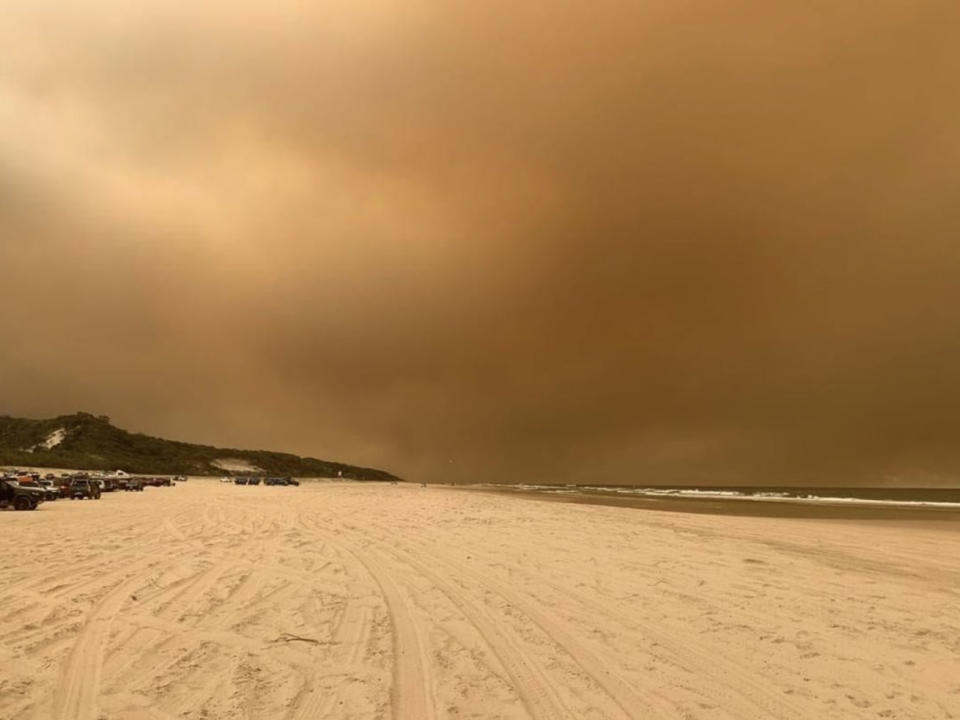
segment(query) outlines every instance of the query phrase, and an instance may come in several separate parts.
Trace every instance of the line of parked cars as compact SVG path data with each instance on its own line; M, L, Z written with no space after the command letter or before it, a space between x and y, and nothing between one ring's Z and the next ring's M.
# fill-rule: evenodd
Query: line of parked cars
M238 476L233 479L233 483L237 485L258 485L262 483L266 485L295 486L300 485L299 481L291 477L271 477L263 478L256 476Z
M175 485L177 481L186 478L152 477L144 477L125 475L114 475L104 476L79 473L57 476L50 474L42 477L37 473L12 472L0 475L0 509L11 508L18 510L35 510L41 503L61 499L81 500L85 499L99 500L103 493L116 491L141 492L148 486L158 487Z

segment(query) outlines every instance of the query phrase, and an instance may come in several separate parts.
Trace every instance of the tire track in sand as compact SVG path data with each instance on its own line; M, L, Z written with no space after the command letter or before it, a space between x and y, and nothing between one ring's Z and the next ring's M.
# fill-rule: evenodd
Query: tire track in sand
M428 570L418 563L408 562L394 555L395 559L418 573L444 594L460 615L470 622L509 676L512 685L529 714L537 720L559 720L578 716L563 703L557 682L553 682L537 660L524 651L514 635L503 630L500 622L472 600L464 591ZM378 559L378 553L368 546L363 548L345 547L368 571L380 586L391 612L396 642L401 647L416 640L421 650L421 668L409 667L409 654L395 651L394 661L395 685L406 682L408 687L414 681L409 675L423 674L416 687L432 684L432 678L423 670L433 665L423 652L428 645L423 627L414 623L403 599L386 565ZM395 709L394 718L419 718L428 716L401 714L409 708L403 706L399 715ZM341 533L330 540L331 545L346 546ZM395 613L396 606L404 609L402 613ZM315 532L327 535L324 531L314 528ZM388 555L392 554L390 550L383 550ZM430 699L432 708L432 689Z
M616 704L627 718L672 718L676 716L676 708L652 688L643 688L647 696L641 696L619 674L614 667L598 656L577 640L545 612L522 600L520 596L508 587L489 577L457 564L437 554L431 554L432 559L445 565L452 576L456 573L472 578L478 586L495 593L524 615L577 664L584 675L591 678ZM402 550L393 547L389 552L402 562L413 568L449 596L449 583ZM469 602L466 591L455 589L465 602Z
M122 608L133 588L142 581L142 574L137 574L122 581L101 600L92 611L69 655L61 680L54 689L53 700L53 720L97 720L97 700L100 688L106 641L115 618Z
M702 643L697 645L681 640L682 633L671 633L667 630L623 613L543 577L531 573L528 569L514 564L513 570L542 583L546 588L574 602L567 611L588 623L591 618L606 616L616 621L624 628L634 629L663 649L698 677L708 678L729 691L725 701L734 707L741 716L751 716L758 712L779 718L799 720L804 717L804 711L769 687L741 665L725 657L719 648L706 649ZM590 660L587 665L600 660L591 654L584 655L584 650L563 627L552 620L535 606L536 599L527 592L517 590L489 574L482 575L468 567L456 564L452 559L444 555L444 549L426 541L419 541L422 550L460 574L473 577L474 581L492 590L517 607L552 636L569 654ZM472 548L471 553L492 559L488 553ZM590 673L598 681L611 679L595 673ZM681 712L674 706L672 714ZM668 703L663 709L672 707Z
M333 641L335 650L332 662L326 665L341 668L355 668L359 666L372 628L372 612L370 607L356 603L349 603L333 636ZM299 702L291 716L292 720L314 720L331 716L333 709L340 701L339 693L324 694L320 689L321 679L329 673L324 669L318 669L304 689Z
M378 588L387 608L390 617L393 639L393 685L391 693L392 717L396 720L434 720L436 716L432 680L426 670L430 665L426 652L428 646L423 627L414 620L409 603L386 567L369 554L343 541L341 537L332 537L326 532L314 526L312 531L324 537L329 544L354 558L366 571ZM306 719L309 715L297 715Z
M504 629L501 623L463 590L414 560L401 557L396 551L386 551L394 555L397 561L405 564L426 579L438 590L444 594L459 613L472 624L508 674L515 690L531 716L537 720L556 720L579 717L562 700L558 683L554 682L539 662L523 649L514 634Z

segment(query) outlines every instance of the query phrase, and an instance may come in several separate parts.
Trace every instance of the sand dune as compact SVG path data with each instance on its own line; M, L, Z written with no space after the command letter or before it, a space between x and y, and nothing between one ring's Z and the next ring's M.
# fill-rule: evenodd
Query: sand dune
M565 504L403 485L316 484L298 488L242 487L194 479L187 484L81 502L59 501L32 513L0 512L0 719L99 720L386 718L417 720L448 718L731 718L947 718L960 716L960 535L949 525L705 516Z

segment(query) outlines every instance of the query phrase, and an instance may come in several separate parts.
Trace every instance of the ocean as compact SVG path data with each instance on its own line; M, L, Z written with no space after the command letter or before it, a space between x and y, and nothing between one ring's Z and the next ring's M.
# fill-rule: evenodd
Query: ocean
M873 517L910 518L960 516L960 488L828 487L739 486L733 487L634 485L609 485L489 484L472 487L481 490L515 493L555 500L679 511L735 514L822 517Z

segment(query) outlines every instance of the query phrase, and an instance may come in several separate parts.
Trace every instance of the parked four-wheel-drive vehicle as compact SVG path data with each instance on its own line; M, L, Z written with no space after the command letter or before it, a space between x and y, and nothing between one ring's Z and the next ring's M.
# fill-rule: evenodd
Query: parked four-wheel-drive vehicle
M79 483L84 484L88 487L96 487L98 491L101 486L84 474L77 474L62 479L59 485L59 490L61 498L72 498L74 485Z
M143 480L144 485L149 486L157 487L166 486L171 486L173 481L168 477L149 477L141 479Z
M68 496L72 499L100 499L101 493L100 485L95 480L87 479L75 479L70 483Z
M120 480L120 488L126 491L134 491L143 492L144 488L144 484L142 480L138 478L127 478Z
M249 478L241 476L235 478L234 482L238 485L247 485L248 483Z
M11 507L17 510L34 510L39 503L43 502L45 493L39 489L20 485L16 480L4 479L0 481L0 508Z
M290 477L272 477L264 479L264 485L294 486L299 486L300 482Z
M45 499L53 501L60 497L60 493L59 489L52 480L46 479L42 479L37 482L37 486L45 491Z
M52 481L38 478L37 476L21 476L17 481L23 487L40 491L42 495L43 500L55 500L60 497L60 493L59 489L55 487Z

